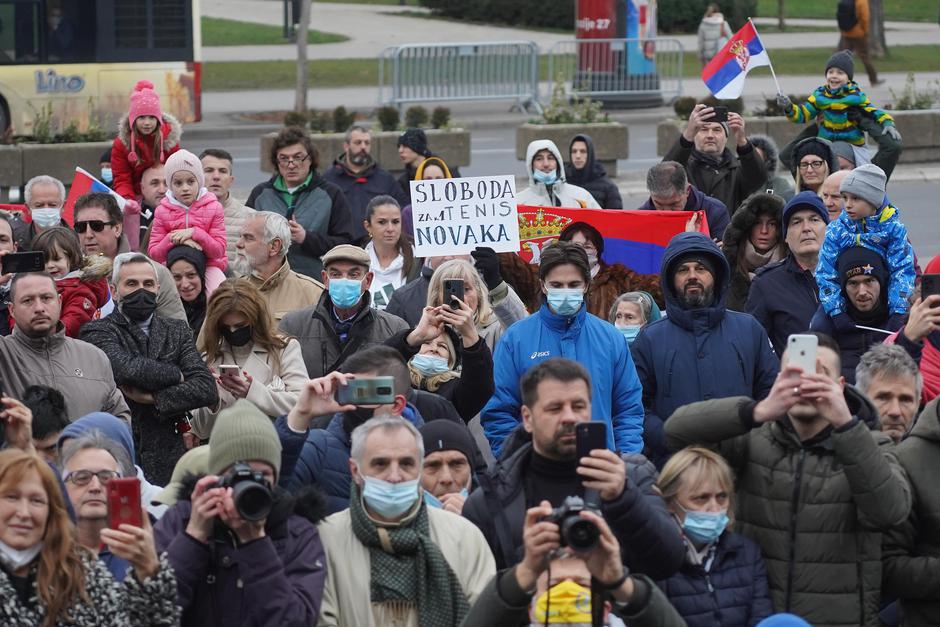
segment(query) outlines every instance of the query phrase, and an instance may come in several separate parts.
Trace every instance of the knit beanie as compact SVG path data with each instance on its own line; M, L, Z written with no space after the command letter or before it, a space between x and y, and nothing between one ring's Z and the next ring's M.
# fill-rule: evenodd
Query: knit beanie
M471 435L465 425L447 420L433 420L424 424L419 430L423 438L425 456L431 453L449 450L455 450L463 453L472 466L474 459L474 443Z
M274 468L275 476L279 475L281 464L281 443L271 420L250 402L240 398L235 404L223 410L219 413L210 438L210 452L208 470L210 474L220 474L235 463L241 461L260 461L268 463Z
M840 193L850 193L865 200L873 206L877 212L884 204L887 178L885 172L875 164L865 164L849 172L842 181L840 187Z
M787 613L775 614L764 619L757 624L757 627L811 627L810 623L795 615Z
M165 180L168 188L172 188L172 179L174 174L181 171L192 173L196 179L200 189L204 188L204 176L202 164L198 157L194 154L184 149L181 149L174 153L166 160L164 168L165 172Z
M831 68L835 67L843 71L847 74L849 81L854 80L854 64L852 52L848 50L841 50L834 53L827 62L825 70L826 72Z
M841 253L836 262L837 274L840 285L844 289L849 279L855 276L864 275L869 275L877 279L883 288L888 285L888 272L884 258L876 252L862 246L854 246Z
M718 279L716 268L716 260L711 256L706 253L699 251L692 251L679 255L672 263L669 270L670 277L674 274L677 268L686 263L691 262L697 262L704 266L712 276L713 278Z
M832 149L835 156L848 160L854 168L856 164L856 160L855 151L850 143L842 141L832 142Z
M131 143L129 147L128 159L136 164L139 160L136 150L137 134L135 124L138 118L142 116L154 116L161 125L163 121L163 116L160 106L160 98L154 90L154 84L147 80L137 81L133 92L130 97L130 103L128 116L131 133ZM158 127L156 132L161 138L160 161L163 161L162 144L162 136Z
M193 265L203 282L205 281L206 265L206 258L203 252L186 245L178 245L171 249L167 255L166 267L171 270L173 265L176 261L184 260Z
M399 146L403 145L420 155L427 157L431 155L428 149L428 141L425 132L419 128L409 128L400 135L397 142Z
M814 192L807 190L794 195L786 204L783 209L782 216L782 230L783 238L786 239L789 221L795 212L803 210L811 210L816 212L827 225L830 221L830 217L827 209L821 198Z
M816 137L810 137L798 142L793 151L793 155L791 165L791 173L795 178L799 164L804 157L808 155L814 155L819 157L827 163L829 172L831 174L838 170L838 167L832 147L832 143L824 138Z

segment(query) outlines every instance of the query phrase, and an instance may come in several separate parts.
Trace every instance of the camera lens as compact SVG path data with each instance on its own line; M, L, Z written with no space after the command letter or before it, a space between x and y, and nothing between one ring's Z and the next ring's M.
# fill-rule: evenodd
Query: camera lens
M270 512L273 502L273 498L271 492L265 485L251 481L241 481L234 485L232 497L237 511L244 520L253 522L265 519Z
M581 518L576 515L572 515L565 518L561 527L562 536L566 544L577 552L588 552L598 543L599 537L599 530L593 522Z

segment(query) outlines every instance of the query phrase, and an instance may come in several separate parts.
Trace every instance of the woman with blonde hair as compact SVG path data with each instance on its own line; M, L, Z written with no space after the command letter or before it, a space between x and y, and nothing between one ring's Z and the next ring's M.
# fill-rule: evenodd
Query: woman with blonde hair
M680 570L669 578L657 583L690 627L703 627L719 624L723 627L749 627L772 614L766 571L759 547L755 542L730 530L733 520L733 502L734 484L730 467L721 455L702 447L688 447L674 455L665 465L656 484L680 528L687 547L686 558Z
M208 303L199 348L217 383L220 400L218 407L198 409L193 420L193 435L201 440L209 439L217 413L242 398L247 399L267 415L273 417L285 414L293 407L308 377L298 340L278 334L271 322L271 315L266 301L259 291L247 278L225 280L213 293Z
M113 554L128 560L133 568L122 584L118 583L97 556L78 543L59 484L48 464L35 455L15 449L0 451L0 600L0 624L19 627L34 626L49 627L68 626L87 627L127 625L148 626L179 624L179 611L176 605L177 587L173 572L165 558L156 556L152 531L146 513L142 511L144 527L122 524L119 530L104 529L100 537Z
M462 280L464 289L464 298L459 308L470 314L477 332L485 341L491 352L495 351L496 344L505 330L515 322L526 317L527 313L519 300L503 296L495 306L490 303L490 293L476 269L470 262L460 259L452 259L439 265L432 275L428 289L427 306L442 309L451 304L445 300L444 282L448 280ZM459 312L452 307L448 313ZM454 326L454 321L446 320L446 322ZM462 334L459 328L455 326L455 330Z

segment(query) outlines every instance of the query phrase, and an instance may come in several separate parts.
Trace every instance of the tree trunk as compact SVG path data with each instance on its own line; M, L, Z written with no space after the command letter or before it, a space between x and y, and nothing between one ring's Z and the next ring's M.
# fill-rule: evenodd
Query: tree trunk
M868 36L870 56L877 58L882 58L887 54L888 50L885 37L884 20L884 4L883 0L869 0L870 14L869 31Z
M296 32L297 54L297 64L296 89L294 111L302 113L307 112L308 76L307 59L308 41L307 43L311 9L311 0L301 0Z
M778 29L782 32L786 30L785 13L785 0L778 0Z

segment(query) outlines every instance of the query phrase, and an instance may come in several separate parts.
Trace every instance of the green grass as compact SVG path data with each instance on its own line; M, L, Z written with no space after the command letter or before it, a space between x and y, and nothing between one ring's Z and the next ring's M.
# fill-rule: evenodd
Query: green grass
M778 33L782 32L791 33L824 32L833 33L837 33L838 27L834 21L831 27L823 26L811 26L787 24L786 30L782 31L778 28L778 24L775 22L771 24L765 23L760 23L758 29L761 34Z
M295 63L288 61L260 61L256 62L211 62L203 64L202 87L208 91L279 89L292 88L295 84ZM316 60L309 62L310 88L324 87L373 86L378 85L378 63L376 59L362 58L339 60ZM891 47L890 56L876 61L878 71L885 72L931 71L936 69L937 46L929 45ZM772 59L777 75L790 75L812 73L824 63L831 53L831 47L772 51ZM695 55L686 53L684 57L684 77L697 78L701 73L701 66ZM544 55L540 60L540 80L548 80L548 59ZM816 85L806 85L806 92L811 91ZM770 72L765 68L757 68L755 72Z
M884 10L886 20L936 22L938 15L938 5L936 0L884 0ZM835 27L836 2L828 2L817 0L785 0L785 15L789 18L810 18L831 19ZM778 0L758 0L757 15L761 17L777 17Z
M401 5L400 0L313 0L313 5L321 2L341 4L357 4L380 5ZM404 4L411 6L419 6L419 0L406 0Z
M283 31L281 27L218 18L202 17L201 21L202 33L202 42L204 46L255 45L284 44L289 42L283 38ZM308 35L308 42L312 44L333 43L346 41L350 38L340 34L309 30Z

